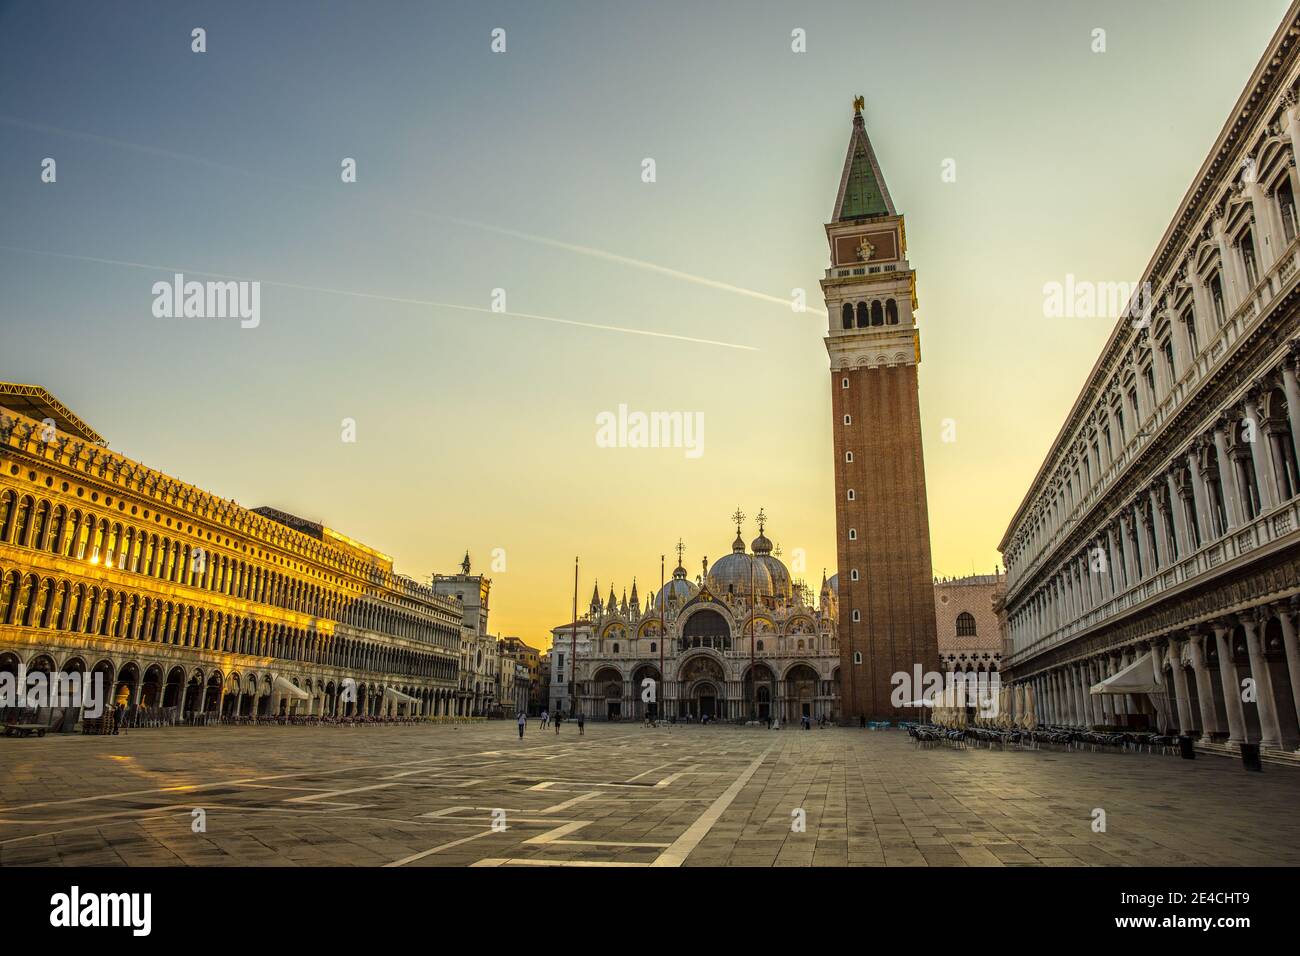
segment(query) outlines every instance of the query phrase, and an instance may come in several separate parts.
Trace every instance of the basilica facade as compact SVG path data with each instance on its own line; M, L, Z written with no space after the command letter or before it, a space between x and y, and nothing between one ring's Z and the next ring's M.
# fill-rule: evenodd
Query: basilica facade
M759 533L747 550L739 521L731 552L709 565L705 559L694 581L682 563L683 549L679 544L677 567L662 588L642 602L636 582L620 599L611 588L604 602L595 586L586 618L553 628L551 709L601 719L642 719L648 715L679 719L784 720L838 718L840 664L834 579L824 579L815 604L806 585L794 580L759 524Z

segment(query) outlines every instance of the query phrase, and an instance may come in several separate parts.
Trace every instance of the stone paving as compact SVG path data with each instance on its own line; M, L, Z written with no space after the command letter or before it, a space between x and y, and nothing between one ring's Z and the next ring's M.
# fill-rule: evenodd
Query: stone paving
M1160 755L932 749L918 751L902 731L764 729L726 726L648 729L635 724L588 724L582 737L567 723L559 736L532 723L522 743L512 721L476 725L372 728L170 728L134 731L125 736L0 739L0 865L440 866L499 865L763 866L1300 865L1300 771L1270 767L1263 773L1246 773L1237 761L1203 756L1192 762ZM1105 832L1093 831L1094 809L1105 811ZM792 826L802 809L807 829Z

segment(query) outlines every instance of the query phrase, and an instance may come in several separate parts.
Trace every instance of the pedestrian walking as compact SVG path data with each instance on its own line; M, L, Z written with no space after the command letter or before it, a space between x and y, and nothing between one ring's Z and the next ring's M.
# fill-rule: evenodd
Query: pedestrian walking
M554 728L557 735L559 734L561 725L563 721L563 713L558 710L553 719Z
M518 731L519 739L522 740L525 734L526 722L526 715L521 710L517 716Z
M585 714L580 711L577 716L577 723L580 735L585 735Z
M541 723L540 725L541 729L546 729L548 725L549 721L549 715L548 711L544 709L541 713Z

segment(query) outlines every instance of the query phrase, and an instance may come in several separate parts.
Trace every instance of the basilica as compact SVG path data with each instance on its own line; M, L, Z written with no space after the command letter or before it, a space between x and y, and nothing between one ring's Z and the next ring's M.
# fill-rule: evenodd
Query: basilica
M619 599L612 588L603 604L597 584L585 617L553 629L550 705L554 709L603 719L642 719L648 715L679 719L790 720L838 716L840 660L837 635L836 578L824 579L815 604L805 583L794 579L764 531L765 519L760 511L758 535L747 549L742 533L743 514L736 512L736 535L730 553L711 563L705 557L694 581L682 563L684 548L679 542L677 566L659 591L642 602L636 583Z

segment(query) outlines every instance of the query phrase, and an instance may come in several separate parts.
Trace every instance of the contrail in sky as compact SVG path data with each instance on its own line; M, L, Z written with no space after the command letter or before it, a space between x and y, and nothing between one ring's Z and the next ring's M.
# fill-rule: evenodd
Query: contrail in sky
M388 200L383 200L385 206L396 212L428 218L507 236L531 243L538 244L647 271L694 284L790 308L791 300L637 258L527 232L425 211ZM261 179L287 188L337 197L337 191L280 178L200 156L89 133L41 124L6 115L0 115L0 123L30 130L64 136L164 157L198 163L212 168ZM825 318L825 310L809 306L804 311Z
M414 298L301 284L275 280L255 279L210 271L33 249L0 244L0 250L79 261L127 267L159 272L199 275L234 281L257 281L264 285L289 289L426 307L448 309L514 318L521 318L592 329L675 340L747 351L760 351L757 347L734 343L662 332L574 320L526 312L496 311L489 308Z

